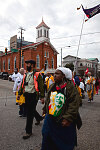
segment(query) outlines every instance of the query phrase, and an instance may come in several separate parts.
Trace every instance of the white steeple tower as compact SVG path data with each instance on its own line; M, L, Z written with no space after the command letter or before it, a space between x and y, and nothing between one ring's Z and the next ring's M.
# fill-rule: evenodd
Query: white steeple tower
M50 41L49 34L49 29L50 29L44 22L42 17L42 22L36 27L37 33L37 34L36 42L45 41L43 40Z

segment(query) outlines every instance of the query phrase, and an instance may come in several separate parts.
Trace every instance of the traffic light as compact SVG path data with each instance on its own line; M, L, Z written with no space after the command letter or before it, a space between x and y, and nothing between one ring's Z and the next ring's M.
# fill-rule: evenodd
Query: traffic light
M22 56L22 49L21 51L21 58Z
M21 58L24 54L24 51L22 49L21 52Z
M7 48L5 48L5 55L7 55Z

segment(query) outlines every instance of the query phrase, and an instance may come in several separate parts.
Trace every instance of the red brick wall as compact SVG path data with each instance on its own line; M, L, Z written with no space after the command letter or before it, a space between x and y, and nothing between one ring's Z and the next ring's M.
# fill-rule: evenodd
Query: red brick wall
M44 67L45 62L46 58L44 57L45 53L46 50L46 55L48 51L49 53L49 58L47 58L49 66L50 69L52 66L52 56L54 59L54 67L56 70L57 64L57 54L54 53L54 51L49 44L49 42L47 46L45 43L40 43L42 44L38 45L36 49L32 48L28 48L23 50L24 58L24 67L26 70L26 66L25 61L29 59L32 59L36 61L36 56L39 55L40 59L40 67L39 69L35 68L39 71L43 69ZM16 56L16 68L19 68L20 57L18 56L20 56L19 52L14 53L14 52L12 53L8 53L7 55L1 56L0 57L1 70L0 71L2 72L4 71L3 68L3 60L5 60L5 68L5 72L8 72L10 74L14 72L14 59ZM10 70L8 70L8 59L10 59Z

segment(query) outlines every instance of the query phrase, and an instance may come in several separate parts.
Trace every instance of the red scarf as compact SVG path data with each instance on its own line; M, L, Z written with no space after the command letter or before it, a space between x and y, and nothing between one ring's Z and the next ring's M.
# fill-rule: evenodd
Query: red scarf
M64 83L63 86L62 84L60 88L57 84L56 89L57 90L59 90L65 87L66 87L67 83Z

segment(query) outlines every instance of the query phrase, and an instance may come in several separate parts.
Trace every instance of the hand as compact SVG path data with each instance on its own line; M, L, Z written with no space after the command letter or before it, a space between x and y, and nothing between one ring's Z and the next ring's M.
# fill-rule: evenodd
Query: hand
M47 111L43 110L42 116L45 117L46 112Z
M18 95L17 98L18 101L20 99L20 95Z
M68 120L64 119L62 121L62 126L65 127L70 125L71 124Z
M40 98L42 104L44 104L44 98Z

